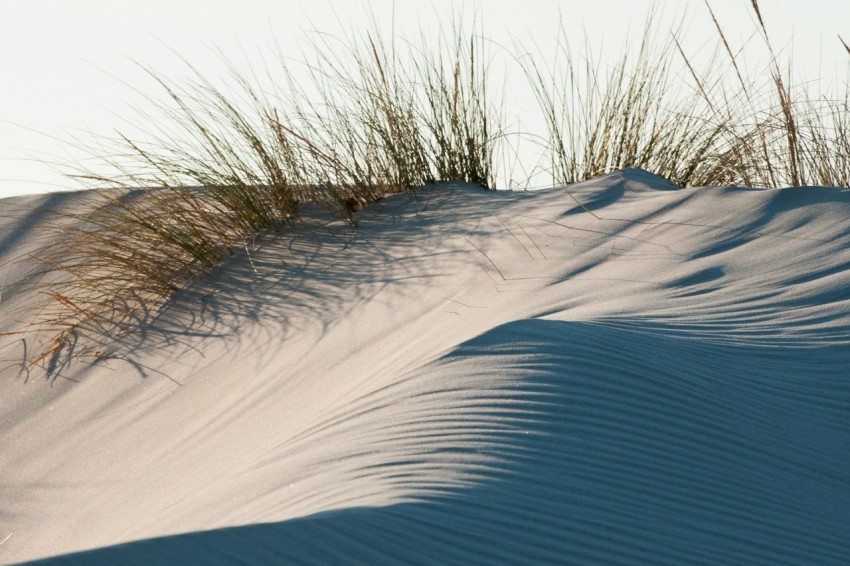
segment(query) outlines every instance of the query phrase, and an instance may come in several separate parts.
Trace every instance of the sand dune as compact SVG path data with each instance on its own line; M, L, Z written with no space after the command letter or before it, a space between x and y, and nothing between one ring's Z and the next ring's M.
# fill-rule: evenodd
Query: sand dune
M20 343L8 343L0 355L0 458L0 563L49 558L70 562L140 563L382 563L842 564L850 557L850 254L850 191L831 188L761 190L721 187L677 190L664 180L641 170L624 170L568 188L521 193L489 192L464 184L443 184L381 201L360 212L356 230L310 210L294 233L257 242L197 287L180 294L170 308L104 361L79 360L52 382L19 375ZM8 257L37 236L30 221L0 227L0 252ZM37 215L46 197L0 201Z

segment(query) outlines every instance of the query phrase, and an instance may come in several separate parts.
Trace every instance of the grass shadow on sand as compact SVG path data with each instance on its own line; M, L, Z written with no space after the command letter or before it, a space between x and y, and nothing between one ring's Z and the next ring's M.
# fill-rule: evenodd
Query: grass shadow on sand
M319 324L322 332L386 287L415 280L426 286L429 279L440 275L431 271L430 251L463 227L465 219L476 219L502 204L521 195L495 194L470 184L460 184L461 192L476 191L476 198L434 198L436 192L454 192L445 185L423 190L417 197L400 193L361 212L358 228L350 225L317 206L302 206L300 222L277 234L263 234L241 248L209 274L178 291L161 309L138 312L138 317L115 328L84 327L86 339L72 341L44 367L47 378L80 379L86 370L80 363L93 366L124 359L143 377L157 372L134 361L141 352L169 348L173 359L194 351L200 354L194 343L206 339L228 339L251 327L253 331L240 339L257 354L266 343L284 347L288 339L313 324ZM3 357L5 371L20 371L24 367L22 347L38 348L18 340L7 342Z

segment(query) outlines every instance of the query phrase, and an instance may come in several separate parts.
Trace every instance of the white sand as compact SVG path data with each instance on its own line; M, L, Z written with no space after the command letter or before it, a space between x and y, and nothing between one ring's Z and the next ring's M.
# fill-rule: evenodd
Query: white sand
M0 370L0 560L5 563L98 549L65 560L112 563L460 563L847 564L850 546L850 191L828 188L765 190L722 188L672 190L665 181L639 170L626 170L571 187L570 191L600 218L583 211L562 188L530 193L494 193L452 184L390 198L361 212L358 230L315 215L293 235L265 241L219 270L207 288L187 292L133 344L125 360L80 361L51 383L32 375L26 384L15 366ZM0 251L6 258L35 235L9 223L0 229ZM188 331L169 331L169 318L196 316ZM0 357L13 360L22 353L17 342L0 351ZM35 207L41 199L17 200L15 205Z

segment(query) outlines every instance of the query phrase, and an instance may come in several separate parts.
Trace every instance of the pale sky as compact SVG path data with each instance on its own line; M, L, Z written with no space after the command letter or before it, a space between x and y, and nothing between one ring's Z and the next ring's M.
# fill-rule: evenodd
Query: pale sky
M703 1L590 0L578 1L528 0L438 1L429 2L332 0L246 0L227 2L216 0L0 0L0 197L73 188L78 188L43 161L80 159L67 144L79 130L107 134L120 127L133 100L132 87L155 92L151 82L140 73L133 60L152 66L165 76L178 79L186 70L171 50L181 54L205 72L215 75L224 68L209 46L217 46L237 60L258 62L260 52L268 55L276 42L285 54L297 58L307 30L316 30L332 34L365 28L370 10L381 28L402 34L431 30L439 18L448 23L451 13L477 11L489 40L508 47L516 40L545 47L554 41L561 17L569 34L580 41L587 30L603 57L609 50L612 57L621 52L629 32L639 33L652 6L658 11L659 32L670 28L676 18L684 15L683 41L688 52L697 53L706 45L714 46L713 28ZM796 71L805 78L847 76L849 58L837 39L839 33L849 42L850 0L761 0L762 11L776 48L793 49ZM716 0L711 3L731 41L743 42L754 28L750 0ZM533 104L508 91L509 111L519 115L532 110Z

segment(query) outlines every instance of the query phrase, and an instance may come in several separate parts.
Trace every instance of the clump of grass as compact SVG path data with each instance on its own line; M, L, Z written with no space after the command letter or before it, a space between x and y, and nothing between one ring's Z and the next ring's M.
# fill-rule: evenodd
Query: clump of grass
M24 290L36 297L36 316L28 326L26 333L39 340L31 346L27 369L42 365L52 371L67 362L74 353L80 356L80 339L89 336L97 346L147 322L171 296L190 282L207 273L257 232L277 227L291 218L289 205L269 188L220 186L192 188L165 187L140 191L101 191L86 207L55 212L45 228L48 243L26 259L37 267L27 276L34 283ZM25 303L27 309L33 310L32 303Z
M365 204L385 194L409 190L439 180L463 180L495 189L494 154L496 146L504 140L503 114L498 102L489 99L489 70L483 37L454 27L449 34L440 32L437 49L423 38L419 45L384 41L375 31L339 43L322 35L313 47L314 59L308 61L309 85L300 84L286 68L286 94L278 97L283 109L274 124L278 133L295 141L301 152L305 184L321 188L312 198L320 200L339 196Z
M708 9L722 46L734 73L735 86L731 87L722 80L707 80L706 76L697 74L684 52L679 48L703 99L710 109L709 121L722 126L717 159L730 178L726 183L754 187L797 187L811 185L850 186L850 137L848 133L850 118L850 84L845 83L843 92L836 96L812 95L810 90L795 85L790 69L784 72L778 55L771 41L757 0L750 0L757 19L761 38L769 53L768 76L766 82L747 79L741 71L741 65L713 11Z
M415 89L420 89L420 108L425 109L421 119L425 126L428 141L426 146L433 157L432 172L436 179L461 179L487 187L495 188L494 155L497 143L505 137L504 114L500 106L491 102L489 95L489 66L486 60L485 42L481 36L464 37L455 29L452 45L444 43L444 48L436 59L426 57L427 42L423 39L418 53L410 61L416 77L409 84Z
M28 258L37 265L26 291L38 297L37 316L22 333L44 337L31 351L26 367L43 366L51 373L64 366L85 341L99 346L148 321L178 290L207 273L258 233L282 229L297 220L298 202L319 202L349 221L357 209L390 193L409 191L432 181L460 179L492 187L494 146L501 141L501 112L487 97L488 70L482 37L456 28L441 41L443 49L429 59L425 47L384 41L373 31L331 50L324 35L313 46L314 58L304 62L309 72L308 84L296 81L287 61L281 58L282 79L270 91L231 65L232 89L221 89L186 63L195 78L179 85L148 69L166 99L148 98L155 111L141 115L145 135L142 141L121 134L95 148L105 171L75 171L72 176L89 188L99 189L88 206L57 213L46 227L53 241Z
M671 44L658 49L650 24L646 27L639 47L634 55L632 50L625 51L618 64L603 71L603 66L593 58L588 49L580 56L575 55L562 23L558 38L554 67L548 70L531 54L520 55L519 61L537 99L548 129L546 148L549 163L546 168L554 184L570 184L616 169L638 166L666 177L680 185L706 185L719 183L723 178L714 161L712 153L725 124L706 121L704 102L698 94L683 88L672 72L675 52Z
M68 362L81 345L80 338L89 337L91 343L108 342L150 319L175 292L212 269L257 233L278 229L296 217L296 197L289 178L292 148L270 133L266 124L236 105L222 91L196 74L197 80L182 87L151 73L167 95L168 104L156 103L167 123L151 120L150 139L143 143L120 135L113 142L113 151L101 155L110 173L77 171L72 176L89 188L99 188L84 207L56 211L43 228L51 242L26 259L37 266L28 278L38 282L25 290L37 296L36 316L25 330L27 335L39 337L39 345L32 345L26 369L41 365L51 372ZM259 98L253 98L255 112L261 109Z
M752 187L775 187L817 185L848 186L850 166L848 128L850 121L850 85L836 97L812 96L809 90L795 87L789 70L785 72L772 45L757 0L750 0L758 22L760 36L770 55L767 81L744 77L739 60L709 5L708 10L718 34L718 50L705 68L697 70L674 34L669 42L659 47L648 24L638 50L625 52L614 67L604 67L587 52L576 56L561 25L554 66L550 70L528 53L517 59L534 92L547 126L545 153L548 158L546 169L555 184L570 184L617 168L640 167L666 177L680 186L734 185ZM685 65L681 69L675 65L678 59Z

